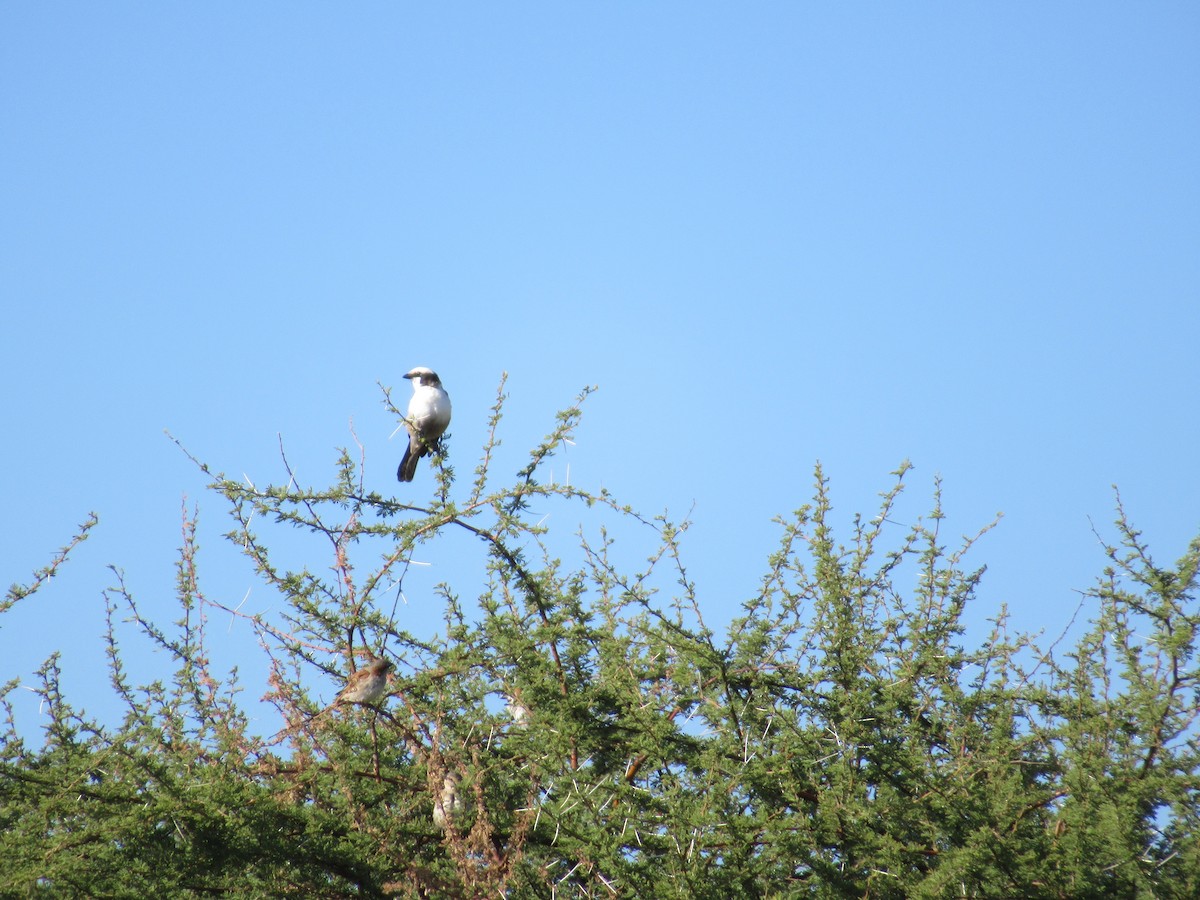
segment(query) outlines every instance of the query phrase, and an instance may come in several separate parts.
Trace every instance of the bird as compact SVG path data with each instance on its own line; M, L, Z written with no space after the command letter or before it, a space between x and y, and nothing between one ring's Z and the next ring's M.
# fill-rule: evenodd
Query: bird
M417 366L402 377L412 381L413 393L409 403L405 424L409 433L409 443L397 471L397 477L400 482L413 482L418 460L432 452L440 450L440 440L449 425L451 417L451 401L437 374L427 367Z
M393 665L391 661L386 659L375 659L367 665L353 672L331 706L335 707L353 703L373 705L382 700L387 693L388 687L387 676Z
M457 789L460 779L457 773L451 772L445 775L440 793L434 800L433 817L434 825L446 829L461 810L463 805Z
M268 743L272 744L302 727L311 727L333 710L352 704L376 705L387 695L389 674L394 664L388 659L376 658L365 666L351 673L346 683L332 703L306 721L293 724L277 732Z
M506 703L505 708L511 719L514 726L525 726L528 722L531 714L529 709L517 696L506 697Z

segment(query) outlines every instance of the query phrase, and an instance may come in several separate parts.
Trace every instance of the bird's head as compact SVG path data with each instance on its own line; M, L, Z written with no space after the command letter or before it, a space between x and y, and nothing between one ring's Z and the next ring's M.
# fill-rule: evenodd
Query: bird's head
M432 370L426 367L419 366L412 369L402 377L406 379L413 380L414 384L439 386L441 383L437 374Z

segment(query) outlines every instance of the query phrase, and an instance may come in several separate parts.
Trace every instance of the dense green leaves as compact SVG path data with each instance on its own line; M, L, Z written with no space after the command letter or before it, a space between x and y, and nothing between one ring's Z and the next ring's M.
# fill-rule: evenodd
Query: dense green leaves
M176 663L167 683L134 688L127 681L114 628L108 635L112 683L128 710L119 726L86 721L60 696L55 658L42 667L38 692L52 714L42 746L32 749L8 719L0 761L0 882L3 895L531 897L1191 897L1200 895L1200 792L1196 588L1200 540L1172 567L1158 565L1121 510L1108 567L1089 599L1090 624L1060 659L1010 630L1003 612L979 646L966 646L962 619L983 574L965 562L974 540L946 549L939 495L926 519L903 529L890 520L910 467L900 467L875 516L855 520L844 545L835 527L829 486L818 468L813 503L780 522L781 540L754 595L720 638L704 624L702 594L682 565L686 527L641 517L606 495L539 483L535 476L579 422L579 405L564 412L512 483L494 487L491 462L503 405L500 393L474 483L461 495L443 457L426 507L363 492L360 466L342 452L329 488L258 487L216 476L211 486L234 518L228 537L284 602L283 613L249 617L272 664L268 698L285 723L274 737L249 731L238 685L213 676L205 654L205 611L191 518L179 564L180 618L171 629L148 622L120 581L108 593L111 617L121 606ZM439 634L410 634L394 622L394 594L416 547L469 535L476 565L440 591L446 628ZM315 679L341 678L377 654L394 661L397 675L384 704L322 707L312 699ZM286 563L265 533L278 526L315 539L311 557ZM533 510L574 506L584 526L575 537L547 529ZM64 553L28 587L10 590L10 604L43 586Z

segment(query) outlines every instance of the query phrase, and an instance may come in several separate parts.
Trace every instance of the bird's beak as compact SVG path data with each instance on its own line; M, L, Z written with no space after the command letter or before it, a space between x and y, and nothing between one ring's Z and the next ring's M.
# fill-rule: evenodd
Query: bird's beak
M408 373L401 376L406 379L410 379L414 376L410 373Z

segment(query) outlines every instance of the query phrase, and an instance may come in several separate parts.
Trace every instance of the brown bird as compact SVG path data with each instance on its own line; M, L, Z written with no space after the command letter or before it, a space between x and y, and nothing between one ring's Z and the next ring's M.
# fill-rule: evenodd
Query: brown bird
M332 710L351 704L376 705L387 696L388 688L388 676L393 664L389 659L374 659L367 665L357 670L350 675L345 685L331 704L308 720L285 728L274 735L268 743L272 744L301 727L310 727Z
M387 676L393 665L389 659L374 659L371 663L357 670L350 675L345 686L339 693L331 707L354 703L374 705L386 696L388 688Z

